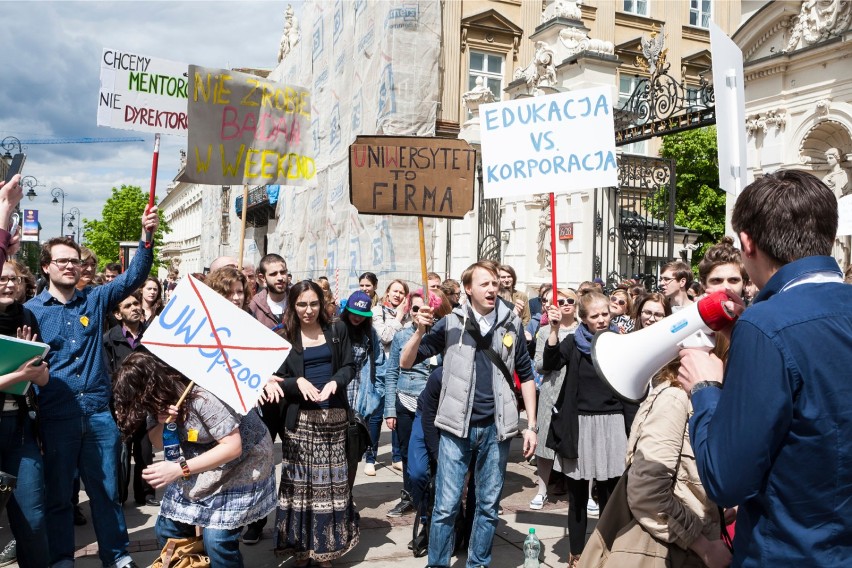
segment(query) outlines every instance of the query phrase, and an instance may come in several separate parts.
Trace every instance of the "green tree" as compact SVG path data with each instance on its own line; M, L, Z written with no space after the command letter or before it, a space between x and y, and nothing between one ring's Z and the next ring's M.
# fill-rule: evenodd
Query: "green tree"
M673 134L664 137L660 153L662 157L674 160L676 165L676 199L675 224L687 228L699 234L699 247L692 253L692 265L697 266L708 247L716 243L724 236L726 200L725 192L719 188L717 140L715 127L706 127ZM668 200L668 195L658 196L665 204Z
M120 251L118 242L123 241L139 241L142 232L141 217L148 203L148 194L137 186L123 185L119 188L112 188L112 195L105 203L100 220L84 219L83 242L97 255L101 270L106 263L119 262ZM159 211L160 223L154 237L154 247L162 245L164 233L171 232ZM154 271L163 263L155 256Z

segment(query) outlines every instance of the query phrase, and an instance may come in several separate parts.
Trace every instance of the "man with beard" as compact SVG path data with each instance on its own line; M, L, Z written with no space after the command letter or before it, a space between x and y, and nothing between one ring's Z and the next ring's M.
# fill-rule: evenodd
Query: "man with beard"
M113 311L113 315L118 324L109 329L103 336L104 349L108 372L112 378L124 361L131 353L138 351L146 351L140 342L145 328L141 292L137 290L119 303ZM142 477L142 472L146 466L153 463L153 449L147 434L147 428L143 424L125 443L126 453L121 457L126 460L123 466L128 472L130 467L130 455L134 457L135 465L132 474L134 498L137 505L160 506L155 496L155 491ZM128 493L128 486L130 479L129 474L119 489L122 504Z
M258 321L277 333L283 335L282 317L286 306L289 279L286 262L283 257L275 253L264 256L260 261L257 270L257 275L263 286L253 298L249 306L249 310ZM279 404L275 402L264 402L261 406L262 418L268 429L273 442L282 424ZM258 543L267 520L264 518L249 525L241 538L242 542L247 545L252 545Z
M72 498L72 487L75 474L79 471L91 504L100 560L106 568L136 567L128 552L129 542L124 515L118 500L117 472L120 440L119 433L109 407L112 391L110 378L105 367L101 330L108 310L141 286L151 269L153 260L153 247L147 248L141 243L127 271L105 285L76 290L82 264L79 245L67 236L50 239L42 248L40 264L49 281L48 288L25 304L37 318L44 342L51 347L46 360L50 370L50 383L39 390L38 399L41 415L41 428L46 450L44 456L47 524L51 566L73 566L75 547ZM160 221L154 206L141 217L142 231L155 232Z
M477 502L468 552L467 567L490 565L492 544L498 521L498 510L511 440L518 433L519 417L513 389L512 371L517 372L530 426L523 432L523 455L528 458L534 452L537 442L535 383L526 344L522 340L522 322L509 305L498 299L500 265L483 259L469 267L462 273L462 285L469 302L435 323L431 306L423 306L413 316L418 326L401 352L400 367L406 369L432 356L444 354L442 393L435 419L435 427L441 430L435 486L436 490L429 540L429 567L446 567L450 565L454 527L464 484L460 483L473 460Z

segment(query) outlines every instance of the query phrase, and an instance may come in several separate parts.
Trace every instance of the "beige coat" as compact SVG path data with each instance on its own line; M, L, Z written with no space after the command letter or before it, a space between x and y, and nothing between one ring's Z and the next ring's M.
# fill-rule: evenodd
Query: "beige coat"
M663 383L655 386L640 407L632 427L628 447L627 461L632 463L629 473L627 488L628 503L635 518L648 532L661 541L675 544L686 550L701 533L709 540L719 540L721 528L718 507L707 497L698 474L694 453L690 443L687 422L692 413L691 404L684 389ZM677 481L673 485L676 466Z

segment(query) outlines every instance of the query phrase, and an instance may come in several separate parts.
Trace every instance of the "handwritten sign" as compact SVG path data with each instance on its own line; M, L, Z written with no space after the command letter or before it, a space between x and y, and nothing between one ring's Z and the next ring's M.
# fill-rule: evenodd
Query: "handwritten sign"
M474 184L476 169L476 152L465 140L434 138L410 137L358 136L350 148L350 199L360 214L412 215L428 217L461 218L473 208Z
M268 185L272 184L309 185L315 182L317 171L312 149L310 93L306 89L270 81L257 76L223 69L212 69L191 65L189 69L190 80L188 110L190 128L185 172L180 179L187 182L216 185Z
M617 185L618 172L615 154L613 108L610 89L602 87L481 105L480 109L484 194L485 198L493 198L587 189Z
M558 236L559 240L570 240L574 238L573 227L573 223L559 223L558 226Z
M100 86L98 102L97 125L130 130L169 134L186 135L187 125L188 64L144 56L137 53L104 48L101 59Z
M277 370L289 354L291 344L192 276L187 276L179 282L162 312L146 331L142 343L155 355L216 396L241 414L246 414L257 402L269 377Z

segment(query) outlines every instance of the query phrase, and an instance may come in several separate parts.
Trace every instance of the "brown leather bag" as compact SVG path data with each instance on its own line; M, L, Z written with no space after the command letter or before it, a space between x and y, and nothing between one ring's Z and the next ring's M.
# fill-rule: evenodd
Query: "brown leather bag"
M169 538L161 552L161 554L153 563L151 568L210 568L211 565L209 557L205 554L205 550L203 540L201 536L178 539Z

